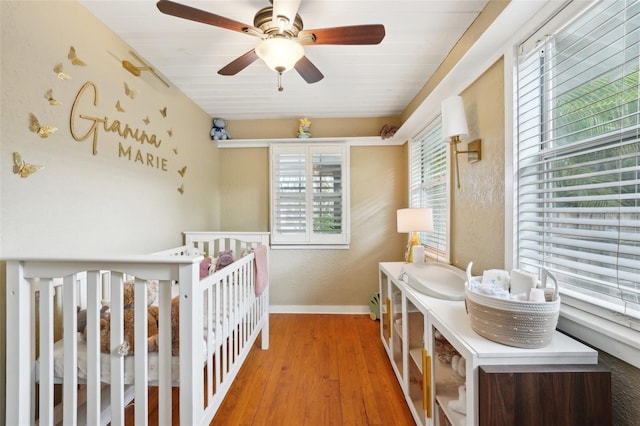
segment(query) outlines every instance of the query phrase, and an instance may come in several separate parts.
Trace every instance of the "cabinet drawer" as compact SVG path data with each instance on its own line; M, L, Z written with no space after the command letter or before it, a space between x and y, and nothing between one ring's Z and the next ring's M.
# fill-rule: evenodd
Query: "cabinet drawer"
M536 425L561 425L565 426L602 425L610 425L612 421L611 388L611 372L600 365L536 365L524 366L480 366L478 381L479 403L479 424L488 426L513 425L523 426Z

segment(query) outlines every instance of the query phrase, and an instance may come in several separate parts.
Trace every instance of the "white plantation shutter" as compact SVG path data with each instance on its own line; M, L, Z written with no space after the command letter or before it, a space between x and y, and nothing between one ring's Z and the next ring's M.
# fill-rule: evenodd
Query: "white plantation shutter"
M343 196L342 185L343 163L343 153L337 153L312 152L312 180L313 190L312 194L313 200L313 231L322 234L338 235L343 233Z
M274 193L273 226L272 233L286 236L294 236L307 233L307 222L306 183L307 179L306 166L306 153L290 152L280 152L275 154L275 160L273 164L275 178L274 183Z
M420 241L426 248L428 254L440 260L449 261L448 229L449 209L448 144L442 142L442 135L441 120L438 116L419 136L410 140L410 207L428 207L433 209L434 232L419 232Z
M349 242L348 192L349 186L348 159L348 146L339 144L327 145L297 144L293 145L281 145L273 144L271 148L271 185L272 189L271 200L272 244L297 245L343 245Z
M609 1L598 3L532 51L521 54L518 60L516 93L517 145L517 193L516 267L538 273L543 265L557 276L567 303L635 329L640 329L640 94L639 86L640 54L640 4L634 1Z

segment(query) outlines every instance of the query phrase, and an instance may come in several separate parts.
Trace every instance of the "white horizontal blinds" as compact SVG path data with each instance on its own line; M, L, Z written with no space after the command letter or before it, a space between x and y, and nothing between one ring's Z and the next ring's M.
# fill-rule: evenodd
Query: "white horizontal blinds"
M445 260L449 259L448 235L447 226L449 214L448 210L449 202L447 149L449 145L443 142L441 120L439 116L417 137L412 139L410 143L410 207L428 207L433 209L434 232L419 232L421 242L434 257Z
M273 173L273 199L274 207L272 213L272 231L274 235L287 238L292 237L296 239L306 238L307 226L307 181L306 152L290 152L285 150L274 152L272 161Z
M347 244L349 236L348 223L348 146L340 144L325 145L302 144L294 146L286 145L271 145L272 174L272 244Z
M617 313L631 317L640 318L640 134L639 92L640 53L640 3L625 1L609 1L596 4L534 51L519 59L517 74L518 200L517 263L520 268L538 272L541 265L556 273L563 289L577 292L579 298Z
M313 170L312 174L313 190L313 232L320 234L341 234L343 230L343 212L342 171L343 159L341 153L323 153L312 153L312 160Z

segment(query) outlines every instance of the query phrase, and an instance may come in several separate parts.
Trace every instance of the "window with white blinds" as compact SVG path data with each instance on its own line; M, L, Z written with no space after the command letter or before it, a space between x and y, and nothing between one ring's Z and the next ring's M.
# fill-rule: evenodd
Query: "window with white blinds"
M271 236L273 245L344 245L349 243L349 196L348 149L347 145L313 145L309 144L281 145L273 144L270 151L271 163Z
M428 207L433 209L434 232L419 232L420 241L426 248L428 255L439 260L449 261L448 226L449 206L448 144L443 142L441 120L439 115L420 135L410 140L410 174L409 178L410 192L410 208Z
M538 273L544 266L555 274L561 286L563 302L640 331L640 99L639 80L640 58L640 3L633 1L605 1L594 5L530 52L522 53L518 59L516 84L517 190L515 242L516 267Z

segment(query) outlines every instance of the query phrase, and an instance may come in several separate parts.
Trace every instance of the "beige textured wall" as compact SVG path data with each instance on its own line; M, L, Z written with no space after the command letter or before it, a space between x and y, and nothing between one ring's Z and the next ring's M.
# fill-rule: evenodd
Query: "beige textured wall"
M270 279L271 283L271 305L354 305L359 306L366 305L369 294L377 291L378 281L378 262L401 260L405 236L397 233L395 227L395 213L398 208L406 207L406 146L351 147L351 248L346 250L272 250ZM223 207L222 229L244 230L268 229L267 217L269 208L268 187L268 148L253 149L224 149L221 155L221 174L231 177L223 183L225 187L220 196ZM243 178L237 179L237 170L243 170Z
M0 254L3 258L23 253L44 255L49 254L126 251L135 253L158 250L181 243L183 230L218 227L218 151L210 139L211 118L175 87L167 87L147 72L137 78L124 69L117 58L127 57L130 48L78 3L69 1L2 2L2 136L0 150L2 161L2 202ZM89 132L93 123L79 115L108 119L106 127L123 130L126 126L156 139L157 147L105 129L102 123L97 124L97 155L92 153L92 136L83 142L72 138L71 120L74 116L76 135L81 136ZM25 161L46 167L24 180L12 173L12 154L20 151ZM59 129L45 140L29 130L29 113L34 113L42 125L53 125ZM87 66L73 66L67 58L71 45ZM59 62L71 79L60 80L52 70ZM50 89L61 105L50 105L43 95ZM81 96L81 87L92 82L99 92L95 98L91 87ZM120 154L119 145L131 150L131 157ZM124 83L136 93L133 98L126 95ZM177 171L187 166L184 178ZM72 107L76 98L78 107L72 115ZM168 111L165 118L159 111L165 107ZM117 101L125 111L116 110ZM177 192L184 184L184 194Z
M482 160L476 163L468 163L466 154L458 154L461 188L457 189L455 173L452 173L451 238L451 261L457 267L465 269L469 261L474 261L473 272L479 275L484 269L504 268L504 197L504 63L502 59L497 62L462 93L470 135L459 144L458 150L467 150L467 143L479 137L482 141Z
M265 148L234 148L232 149L220 149L220 174L221 214L221 230L230 231L269 231L269 150Z

